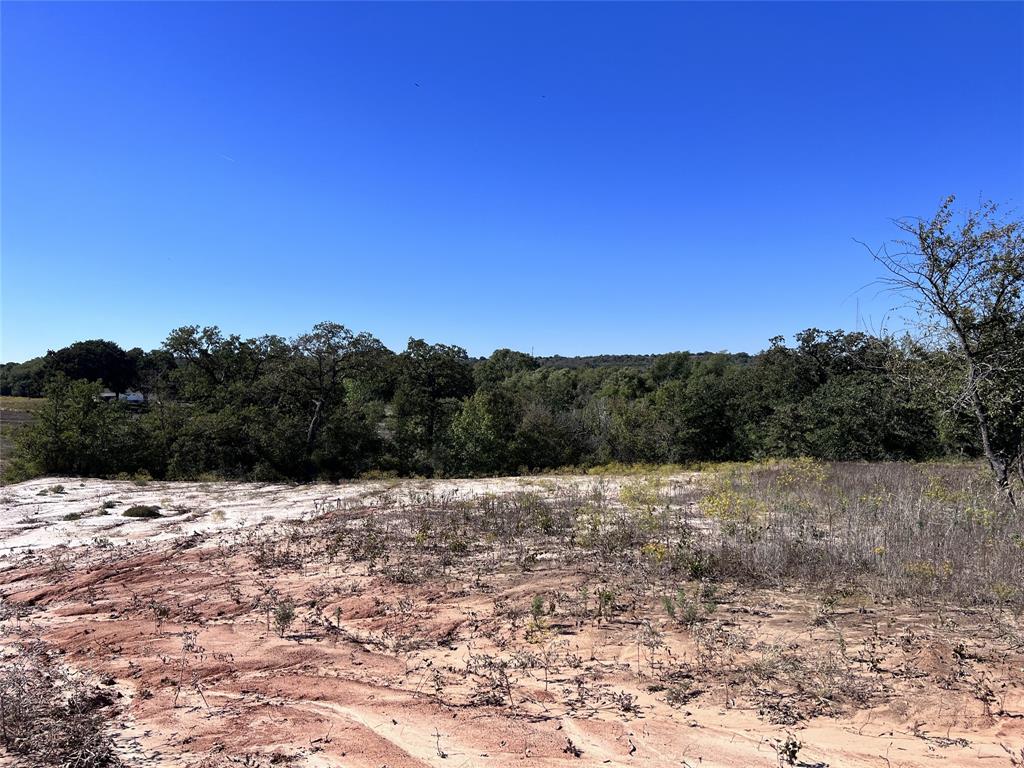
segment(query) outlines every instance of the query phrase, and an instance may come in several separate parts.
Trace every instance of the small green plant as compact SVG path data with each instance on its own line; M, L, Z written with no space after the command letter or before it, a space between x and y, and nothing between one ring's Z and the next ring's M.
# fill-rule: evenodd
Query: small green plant
M278 632L279 636L283 637L295 619L295 609L294 605L290 600L286 600L277 604L273 613L273 619L274 625Z
M122 514L124 517L135 518L142 518L149 519L162 517L159 512L159 507L150 505L135 505L125 510Z
M82 513L78 512L71 512L62 516L62 520L69 521L73 521L81 519L83 517Z
M535 625L540 625L544 613L545 603L543 595L538 594L533 597L530 610L533 621Z
M671 596L665 595L660 598L665 611L669 618L673 620L677 620L678 616L676 608L676 602Z
M568 736L566 739L566 745L562 750L563 753L568 754L577 759L583 756L583 750L578 747Z
M685 588L680 588L674 596L667 595L662 597L662 604L669 617L683 625L689 627L706 620L708 616L716 610L717 604L714 585L702 582L696 587L692 599L687 593Z
M710 582L702 580L697 587L696 598L701 605L705 613L709 615L717 610L718 604L718 597L717 586Z
M691 680L683 679L665 689L666 702L671 706L675 708L681 707L685 705L690 701L700 695L704 691L694 688Z

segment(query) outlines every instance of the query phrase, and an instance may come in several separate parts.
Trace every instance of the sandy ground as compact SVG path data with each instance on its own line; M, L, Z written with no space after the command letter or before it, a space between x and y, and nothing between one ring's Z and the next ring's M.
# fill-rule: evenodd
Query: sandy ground
M492 493L506 493L519 490L548 491L556 484L587 487L601 481L614 493L622 478L599 478L584 476L493 478L473 480L413 480L296 485L219 482L137 482L55 477L35 480L0 488L0 555L60 545L77 546L90 543L99 536L119 545L132 541L158 542L196 533L223 532L245 526L276 521L313 519L323 510L359 508L385 493L407 498L422 494L452 494L466 498ZM141 521L122 518L120 513L131 505L154 505L161 508L162 519ZM81 515L81 519L65 520L68 515ZM101 509L105 503L113 505L107 510Z
M790 738L801 744L793 764L807 766L1012 766L1007 750L1024 749L1024 635L1016 618L995 613L893 604L851 595L827 607L814 594L719 585L716 610L691 626L671 619L654 596L619 582L605 565L538 550L528 559L498 556L486 546L472 547L438 569L428 569L410 552L356 557L395 501L408 507L529 489L542 494L604 482L589 478L543 478L445 482L359 483L336 486L118 482L56 478L10 486L0 493L0 591L3 603L2 642L8 653L34 638L61 652L64 663L117 692L109 724L126 764L144 766L586 766L780 766L779 744ZM293 600L296 618L284 632L274 631L270 606ZM353 520L355 533L336 552L324 544L325 532ZM154 520L124 518L120 511L134 504L158 505L164 517ZM607 586L612 596L603 610L596 595Z

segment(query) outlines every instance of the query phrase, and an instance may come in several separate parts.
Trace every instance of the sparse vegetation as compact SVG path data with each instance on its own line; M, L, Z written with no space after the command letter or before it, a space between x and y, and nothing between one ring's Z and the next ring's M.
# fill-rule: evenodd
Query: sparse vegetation
M124 620L145 621L148 631L120 636L122 653L150 658L142 700L182 713L201 711L216 725L225 671L241 669L231 653L244 641L254 682L282 675L297 682L316 668L356 681L369 674L392 691L415 690L441 708L482 707L515 723L559 717L655 722L669 709L693 728L722 709L753 717L783 766L805 764L815 741L786 729L809 729L821 717L846 722L859 711L902 712L909 723L922 694L979 706L996 720L1014 714L1018 684L1004 681L1021 658L1016 617L1021 610L1021 523L978 465L827 463L806 459L706 466L701 473L506 480L485 493L415 480L339 488L337 497L306 499L302 517L217 528L122 552L96 545L100 558L127 559L127 567L89 587L68 586L59 599L110 630ZM48 587L91 583L69 577L104 567L70 548L58 548L44 577ZM919 728L910 735L928 749L961 749L966 735L939 736ZM567 760L601 753L575 733L555 749ZM141 565L175 574L172 591L139 577ZM269 634L285 639L297 655L259 656ZM12 640L24 631L24 608L1 624ZM71 647L91 647L88 634L74 634ZM132 600L108 603L122 585ZM460 750L443 740L440 752L452 756ZM944 661L927 661L940 645ZM305 666L309 648L321 661Z

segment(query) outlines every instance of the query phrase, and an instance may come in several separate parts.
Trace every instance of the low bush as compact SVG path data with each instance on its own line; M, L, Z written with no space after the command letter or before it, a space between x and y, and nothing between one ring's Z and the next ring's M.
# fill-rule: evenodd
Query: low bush
M136 518L160 518L159 507L150 505L135 505L126 510L121 514L125 517Z

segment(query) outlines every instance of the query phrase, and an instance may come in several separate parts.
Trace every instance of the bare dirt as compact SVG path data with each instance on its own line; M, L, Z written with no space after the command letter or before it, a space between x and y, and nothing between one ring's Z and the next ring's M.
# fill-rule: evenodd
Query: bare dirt
M0 510L2 644L8 659L34 639L58 653L60 662L113 692L108 725L124 763L143 766L640 766L1011 766L1024 745L1024 639L1018 619L993 609L956 609L888 602L860 594L819 596L805 590L717 584L694 620L670 616L660 595L594 556L568 556L546 541L524 549L481 537L436 557L415 533L393 550L379 532L400 497L405 517L454 499L520 493L552 494L567 487L583 492L597 482L614 495L619 481L574 477L439 482L415 481L300 487L215 483L135 483L56 478L4 488ZM143 504L161 507L159 520L124 518L124 509ZM282 604L295 607L292 622L275 626ZM31 758L8 755L0 763L32 765ZM700 479L681 475L671 481L688 487ZM695 596L699 584L679 584Z

